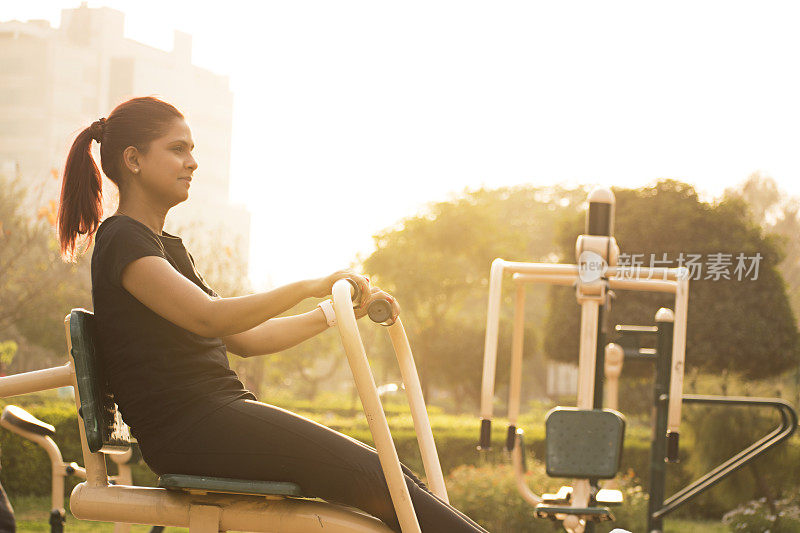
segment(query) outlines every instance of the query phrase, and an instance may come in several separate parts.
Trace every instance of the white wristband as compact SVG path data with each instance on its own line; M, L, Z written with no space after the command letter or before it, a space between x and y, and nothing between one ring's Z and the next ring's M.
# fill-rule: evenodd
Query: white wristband
M332 327L336 325L336 317L334 309L331 300L325 300L317 305L322 311L325 317L328 326Z

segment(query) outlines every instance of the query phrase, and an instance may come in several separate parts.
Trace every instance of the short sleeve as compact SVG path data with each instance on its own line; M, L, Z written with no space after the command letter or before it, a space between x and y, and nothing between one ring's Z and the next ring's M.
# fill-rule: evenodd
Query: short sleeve
M201 283L203 290L213 297L217 298L221 297L209 286L204 277L200 273L197 268L196 264L192 255L187 251L188 256L193 270L198 279Z
M98 235L95 247L99 255L99 265L106 273L111 284L117 287L121 287L121 274L126 266L137 259L148 256L166 257L163 245L156 235L144 225L132 220L120 217L109 227L103 233Z

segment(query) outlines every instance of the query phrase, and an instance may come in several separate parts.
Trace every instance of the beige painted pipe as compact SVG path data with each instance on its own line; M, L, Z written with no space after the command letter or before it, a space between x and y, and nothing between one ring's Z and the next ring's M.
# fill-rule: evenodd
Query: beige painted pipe
M543 502L542 498L538 495L531 491L525 479L525 473L523 467L522 449L519 437L523 431L517 428L517 435L512 453L512 461L515 477L516 484L518 491L525 501L531 505L535 506Z
M390 337L398 362L407 397L429 487L433 493L445 502L449 502L443 475L425 403L419 378L407 335L399 316L394 324L388 327Z
M685 272L682 278L678 283L678 289L675 300L675 317L673 338L672 364L669 397L667 429L668 433L679 433L681 414L683 381L685 364L685 354L689 289L689 278L687 268L681 267Z
M508 425L516 427L520 409L520 405L522 374L524 339L525 309L525 287L523 283L516 282L516 288L514 318L512 341L512 355L510 365L510 377L508 411Z
M353 508L313 500L218 494L194 495L159 488L116 485L104 487L90 487L85 483L81 483L73 490L70 501L71 512L77 519L138 524L161 525L169 527L189 527L191 510L203 507L218 510L216 514L195 529L189 530L236 531L279 533L390 533L390 529L378 519Z
M492 262L490 275L485 344L484 349L484 357L481 400L481 419L486 420L491 420L493 415L493 402L499 330L499 320L502 292L502 278L506 263L503 259L497 258Z
M63 387L72 385L71 375L73 374L71 362L61 366L2 377L0 377L0 397L4 398L24 394Z
M571 264L545 263L534 263L503 261L503 268L505 272L526 274L579 276L579 265ZM609 266L604 275L609 278L614 277L635 279L664 280L678 280L680 268L657 268L618 266Z
M581 409L593 409L594 384L597 343L597 333L600 301L593 299L585 299L581 304L581 320L579 354L577 407Z
M610 289L654 292L675 293L677 289L677 282L669 280L645 279L610 277L608 280ZM560 274L555 275L535 274L514 274L513 279L526 283L545 283L553 285L568 286L574 285L578 279L577 275L573 276Z
M614 277L608 279L610 289L669 293L674 294L677 290L677 282L672 280L644 279L633 279Z
M0 423L8 430L36 444L45 450L51 463L51 474L52 478L51 487L51 509L57 509L63 513L64 511L64 490L67 464L63 462L62 456L58 447L51 437L37 434L27 431L4 421L0 421Z
M624 350L620 345L613 343L608 343L605 348L605 365L604 372L605 376L606 406L611 409L618 410L619 396L619 380L624 364Z
M493 413L493 402L495 379L503 273L508 272L519 275L519 279L525 282L572 286L577 281L579 272L578 265L546 263L535 263L513 262L497 258L492 263L489 282L489 292L486 327L481 396L481 419L491 420ZM648 268L609 266L605 274L609 279L609 288L614 289L675 293L677 289L676 280L680 279L685 268Z
M600 300L592 298L585 298L581 304L581 318L577 405L578 409L593 409L593 404L595 363L596 365L597 334ZM571 500L571 507L587 507L589 501L591 488L588 479L576 479L573 484L573 492Z
M350 366L385 477L396 513L403 533L420 533L420 529L394 444L369 365L353 311L351 295L351 284L345 278L336 282L333 287L333 301L337 325Z

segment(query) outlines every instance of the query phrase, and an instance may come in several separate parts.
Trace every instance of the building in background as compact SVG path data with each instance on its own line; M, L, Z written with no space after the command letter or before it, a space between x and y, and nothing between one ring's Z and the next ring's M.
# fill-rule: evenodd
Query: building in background
M191 64L191 36L175 30L173 51L167 52L124 38L124 13L108 8L89 8L84 1L78 8L62 10L60 28L52 28L48 22L37 20L0 22L0 174L20 176L34 192L31 199L36 210L51 208L60 191L60 178L69 149L76 135L95 120L108 114L118 104L134 96L155 96L170 102L183 112L191 129L196 146L194 153L199 165L192 183L190 201L174 208L167 221L165 230L184 236L191 246L213 234L216 242L222 242L247 265L249 249L250 216L243 205L229 203L230 161L233 99L227 78ZM103 187L107 197L106 214L116 207L115 188L107 180ZM99 165L99 151L94 143L95 159Z

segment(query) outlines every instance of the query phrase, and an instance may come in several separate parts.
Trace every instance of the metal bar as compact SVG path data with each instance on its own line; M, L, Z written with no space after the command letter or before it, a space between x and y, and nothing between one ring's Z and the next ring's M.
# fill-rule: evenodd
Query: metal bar
M490 275L489 292L487 316L482 383L481 406L481 413L482 423L480 448L490 448L491 422L493 414L493 400L499 330L499 320L502 291L502 278L506 262L498 257L492 263Z
M512 454L512 462L515 476L515 480L518 491L525 501L531 505L535 506L543 502L542 498L537 494L532 492L525 479L526 468L525 465L525 455L524 438L522 430L517 430L515 437L515 442Z
M682 489L666 500L663 507L651 515L655 519L661 518L714 485L720 481L778 444L789 438L797 428L798 422L797 414L789 403L779 399L736 397L726 397L691 395L683 396L683 401L689 403L700 403L754 406L763 407L767 406L776 408L781 416L781 424L771 432L734 456L713 469L697 480Z
M684 267L680 267L681 277L678 282L678 290L675 296L674 325L671 364L667 426L668 452L668 459L672 461L678 461L678 443L682 401L687 323L689 288L688 270Z
M594 385L592 407L595 409L602 409L603 405L604 391L605 353L606 334L605 321L607 316L606 309L608 298L608 293L606 292L605 299L598 309L596 342L594 370Z
M646 268L618 266L608 266L605 276L609 278L616 278L633 281L675 281L681 278L681 268ZM578 265L570 264L544 263L532 263L504 261L504 268L507 272L525 274L540 274L562 276L578 276Z
M669 390L674 322L674 315L671 310L663 308L656 313L656 328L657 334L655 354L655 379L653 391L653 431L651 435L651 442L648 511L648 532L663 532L663 519L652 517L663 505L665 494L666 466L666 439L668 394Z
M654 335L658 333L658 326L647 326L625 325L615 325L615 331L622 333L631 333L650 334Z
M0 378L0 397L4 398L24 394L63 387L72 385L72 364L68 363L62 366L1 377Z
M581 303L581 319L577 407L581 409L592 409L594 400L594 389L598 325L598 320L600 309L600 302L593 298L585 298ZM587 507L591 496L591 488L589 479L578 479L573 482L573 494L571 500L571 507Z
M512 355L511 359L508 412L508 424L516 429L517 421L519 415L521 390L524 337L525 313L525 285L517 282L516 287L514 319L512 342Z
M581 319L580 342L578 378L578 390L577 407L581 409L593 409L595 367L597 340L597 325L600 305L598 301L587 299L581 305Z
M427 480L432 492L441 499L449 503L446 487L427 412L420 382L410 345L400 317L388 328L391 341L397 358L409 405Z
M664 280L640 278L612 277L608 277L610 289L674 293L676 293L677 283L671 280ZM575 274L547 273L514 273L514 279L527 283L545 283L554 285L571 286L575 284L578 280L577 269Z
M332 505L326 502L304 499L287 498L274 500L258 496L219 494L195 495L151 487L142 487L119 485L100 488L88 486L85 482L76 486L70 496L70 509L75 519L111 522L121 522L186 528L189 524L190 509L195 505L213 505L222 509L218 531L240 531L268 533L307 533L313 531L322 531L326 533L392 533L390 529L378 519L345 506Z
M626 359L635 360L645 360L654 361L657 359L657 355L654 350L650 349L624 349L624 355Z
M420 529L394 444L369 365L353 311L351 296L351 283L344 279L336 282L333 287L333 302L339 331L374 442L397 516L403 533L420 533Z

